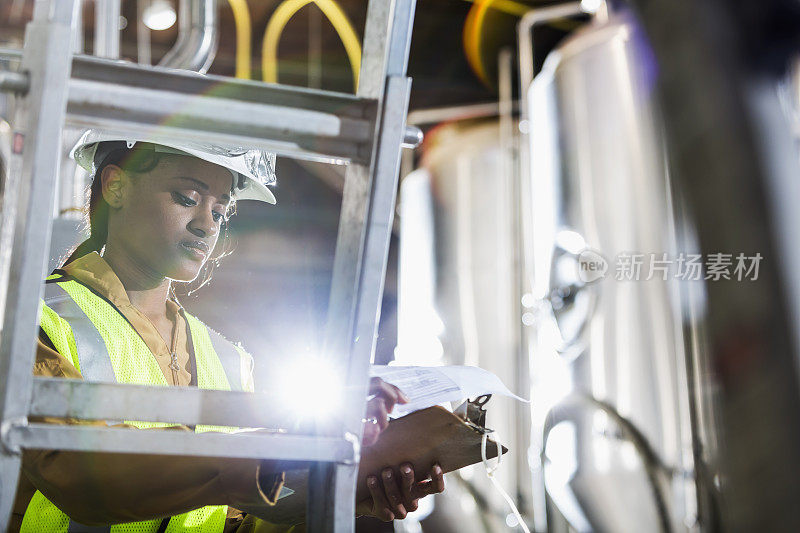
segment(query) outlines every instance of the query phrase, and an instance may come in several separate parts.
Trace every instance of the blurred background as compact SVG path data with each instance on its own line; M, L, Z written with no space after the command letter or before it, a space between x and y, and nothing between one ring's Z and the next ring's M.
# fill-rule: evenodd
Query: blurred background
M486 367L532 404L492 398L487 423L511 450L496 475L531 531L797 531L800 527L800 400L797 369L800 293L795 258L798 252L798 141L800 133L800 89L795 62L800 35L800 3L794 0L546 2L519 0L418 0L408 71L413 81L408 121L426 133L421 147L404 151L375 362L420 365L462 364ZM180 289L181 303L213 328L242 343L256 358L256 388L268 388L280 358L312 355L322 343L345 167L278 158L275 207L241 202L227 228L224 257L206 287ZM118 18L120 59L145 64L168 63L183 20L193 17L213 30L217 43L196 67L211 74L353 93L367 6L366 0L287 2L276 0L121 0L117 17L102 0L84 0L79 53L109 56L108 45L98 38ZM478 465L448 475L448 489L405 520L388 524L360 519L359 531L461 533L523 530L517 518ZM50 267L81 239L83 208L88 179L64 156ZM3 0L0 4L0 48L20 49L33 1ZM0 92L0 132L8 142L13 98ZM77 137L77 131L64 131L65 148ZM699 269L687 273L690 255Z

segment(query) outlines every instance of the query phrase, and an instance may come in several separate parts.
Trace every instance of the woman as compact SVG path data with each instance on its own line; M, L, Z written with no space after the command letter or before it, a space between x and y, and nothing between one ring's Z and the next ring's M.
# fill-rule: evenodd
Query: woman
M253 150L230 151L216 147L130 139L88 131L72 152L77 162L94 175L89 204L90 236L47 281L35 370L37 375L126 383L196 386L203 388L252 391L252 358L242 348L231 343L185 311L174 297L173 282L189 282L197 278L213 252L222 226L237 200L250 199L276 203L266 184L274 182L274 156ZM137 531L169 531L238 532L272 530L267 522L290 524L302 522L307 471L284 472L275 461L82 453L53 450L26 453L15 509L14 527L25 531L109 531ZM367 478L373 501L361 502L357 511L387 520L405 517L420 497L443 490L442 470L435 466L429 482L414 483L413 465L404 464ZM368 415L374 422L365 427L365 446L374 443L395 403L406 401L399 390L379 380L371 381ZM128 422L127 426L153 430L159 424ZM194 431L221 429L198 427Z

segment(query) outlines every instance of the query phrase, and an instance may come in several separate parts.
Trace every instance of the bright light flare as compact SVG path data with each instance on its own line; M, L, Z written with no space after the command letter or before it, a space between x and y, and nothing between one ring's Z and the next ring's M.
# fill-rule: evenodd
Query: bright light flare
M344 389L343 371L328 359L318 356L300 356L279 367L280 371L275 380L281 396L281 401L300 417L304 419L315 418L326 418L342 408Z
M143 11L143 22L149 29L157 31L169 29L176 22L177 18L176 12L172 4L166 0L155 0Z
M598 10L602 4L602 0L581 0L581 8L584 12L592 14Z

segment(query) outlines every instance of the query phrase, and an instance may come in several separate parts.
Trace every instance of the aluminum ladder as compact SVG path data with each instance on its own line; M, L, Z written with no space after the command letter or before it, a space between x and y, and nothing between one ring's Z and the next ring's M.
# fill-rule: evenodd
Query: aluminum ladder
M36 0L33 19L27 28L19 71L0 71L0 90L15 92L18 100L13 118L14 140L0 230L0 308L4 311L0 341L0 532L7 529L15 496L23 448L271 459L312 463L306 522L309 532L353 531L356 477L370 361L373 355L395 203L401 145L418 137L405 125L411 81L406 75L415 0L369 0L358 94L354 95L251 82L182 71L145 67L72 54L71 45L79 1L73 0ZM284 428L293 426L293 418L276 395L87 382L33 377L40 299L48 254L59 162L62 153L61 132L65 125L116 130L157 132L167 138L263 148L288 157L347 164L325 338L325 355L346 371L346 394L342 416L331 427L266 435L203 434L33 423L28 418L44 416L102 420L138 420L170 423Z

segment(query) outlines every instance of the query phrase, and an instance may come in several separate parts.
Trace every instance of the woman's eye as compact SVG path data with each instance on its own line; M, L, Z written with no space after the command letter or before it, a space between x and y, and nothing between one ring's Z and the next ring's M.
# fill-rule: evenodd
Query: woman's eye
M223 221L225 220L225 216L223 214L213 210L212 214L214 221L218 222Z
M197 202L190 198L180 193L174 191L173 197L177 203L189 207L197 205Z

